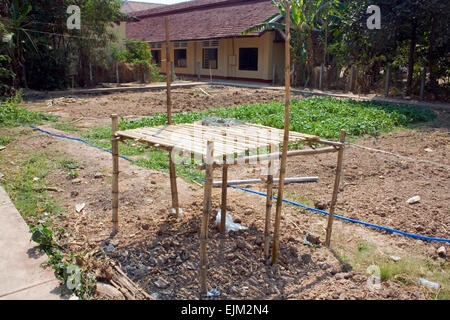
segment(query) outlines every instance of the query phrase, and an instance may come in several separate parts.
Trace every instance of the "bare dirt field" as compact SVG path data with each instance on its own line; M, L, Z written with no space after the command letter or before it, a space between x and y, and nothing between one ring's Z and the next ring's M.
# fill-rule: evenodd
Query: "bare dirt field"
M42 98L35 100L30 100L29 109L50 112L66 117L78 118L80 117L109 118L111 114L117 114L122 117L125 116L147 116L156 113L163 113L167 111L166 102L166 93L164 89L157 91L135 92L107 94L73 95L60 98ZM266 102L283 99L283 92L274 90L237 88L219 85L207 85L193 88L178 88L172 89L173 112L177 112L198 111L208 109L214 106L237 106L260 102Z
M52 194L66 209L67 214L61 216L57 224L69 231L62 245L74 252L88 251L100 248L119 265L128 276L156 299L197 299L199 289L198 262L200 217L202 209L203 189L199 184L177 179L183 215L178 219L167 212L171 205L170 187L168 174L139 167L120 159L120 233L111 237L111 155L77 142L58 139L36 132L28 132L13 144L27 153L45 150L50 153L62 153L82 164L78 178L70 180L63 169L54 169L47 178L61 191ZM448 257L439 257L436 251L443 243L422 241L335 220L331 251L319 244L311 246L303 244L306 233L317 235L323 244L327 219L322 215L285 204L281 221L280 264L272 267L263 259L263 244L265 197L229 188L229 211L235 221L250 228L244 231L231 232L222 237L218 232L214 222L220 203L220 189L213 189L213 214L210 218L208 253L208 289L218 289L221 299L414 299L435 298L437 294L418 284L418 279L399 273L403 278L388 278L375 288L368 285L369 277L365 265L356 259L366 243L376 248L377 254L388 257L394 255L406 260L412 256L416 259L430 260L448 270ZM449 156L448 112L441 112L438 121L430 126L421 126L416 130L402 130L375 138L367 137L354 142L360 145L439 163L444 167L371 152L350 146L346 149L344 175L336 210L338 215L426 236L450 238ZM107 118L114 112L122 116L147 115L165 111L165 91L76 97L57 100L48 105L42 101L28 105L30 109L56 113L65 117L75 119L80 117ZM337 157L333 154L289 159L287 176L319 176L319 183L286 186L285 198L328 211ZM209 96L197 89L174 89L174 112L205 109L213 105L231 106L284 99L280 91L242 89L222 87ZM260 177L261 166L242 165L230 168L229 179ZM89 122L76 122L78 128L102 124L106 121L92 118ZM108 283L108 276L100 270L90 270L97 273L98 281ZM410 205L405 200L418 194L421 202ZM77 214L75 205L86 203L84 210ZM250 189L265 192L261 184ZM56 133L63 133L53 128L42 127ZM215 179L221 178L217 169Z

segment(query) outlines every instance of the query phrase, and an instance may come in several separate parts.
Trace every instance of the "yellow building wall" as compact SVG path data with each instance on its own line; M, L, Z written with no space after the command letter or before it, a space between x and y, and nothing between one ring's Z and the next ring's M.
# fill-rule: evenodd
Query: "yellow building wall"
M218 64L217 69L204 69L202 61L203 57L203 50L202 41L187 41L187 64L186 68L182 68L174 67L174 71L177 76L197 76L197 63L200 62L200 73L203 78L208 76L223 78L239 78L271 81L273 76L273 63L277 65L276 72L277 76L282 75L284 71L284 43L274 43L274 32L266 32L258 37L240 37L219 39L218 54ZM239 48L258 48L258 71L239 70ZM161 63L160 72L166 73L166 62L165 43L162 43L161 52ZM170 44L171 62L174 60L174 48L172 41Z

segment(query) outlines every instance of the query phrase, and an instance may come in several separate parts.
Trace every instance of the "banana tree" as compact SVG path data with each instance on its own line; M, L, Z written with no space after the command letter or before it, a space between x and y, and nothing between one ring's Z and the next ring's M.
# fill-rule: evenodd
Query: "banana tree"
M25 68L25 52L29 50L33 50L37 53L38 51L34 42L26 27L30 24L30 13L32 9L31 3L27 1L21 3L17 0L13 0L10 4L7 17L5 20L6 29L10 32L11 36L7 42L7 48L8 54L11 59L11 62L14 73L18 75L14 85L16 87L20 86L27 87L27 84Z
M291 23L292 43L293 57L296 64L301 67L306 67L306 84L308 83L314 66L314 58L315 54L313 38L313 32L324 32L325 28L327 31L329 22L338 22L339 18L335 13L336 4L340 1L334 0L292 0L290 18ZM263 22L247 29L242 34L268 30L277 30L284 35L285 25L282 21L286 19L286 0L271 0L272 4L280 11Z

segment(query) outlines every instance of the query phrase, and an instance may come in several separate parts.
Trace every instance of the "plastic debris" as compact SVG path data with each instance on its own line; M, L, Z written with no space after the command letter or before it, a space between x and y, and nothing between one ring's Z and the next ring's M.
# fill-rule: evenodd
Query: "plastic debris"
M417 196L412 197L405 202L408 204L413 204L419 202L421 200L420 196L417 195Z
M396 262L401 260L401 257L395 256L390 256L391 259Z
M438 283L429 281L423 278L419 278L419 282L422 284L431 288L437 289L437 291L440 287L440 284Z
M227 212L226 215L225 228L226 232L232 231L247 230L248 228L249 227L243 226L238 223L233 222L232 216ZM221 222L221 209L219 209L216 218L216 225L219 226Z
M80 203L82 204L77 204L75 207L76 211L78 212L76 213L79 213L84 209L86 204L84 203Z
M221 295L220 291L219 291L215 288L213 289L208 292L207 293L207 297L217 297Z
M429 148L425 148L424 151L429 152L433 152L433 149Z
M303 240L303 244L308 246L312 246L313 245L309 240L308 242L307 235L305 235Z

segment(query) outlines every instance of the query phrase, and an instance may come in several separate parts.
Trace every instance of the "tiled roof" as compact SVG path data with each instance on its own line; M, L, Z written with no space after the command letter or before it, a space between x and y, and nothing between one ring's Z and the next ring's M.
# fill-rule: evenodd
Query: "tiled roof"
M121 11L125 13L137 12L138 11L143 11L156 8L163 6L165 5L161 4L153 3L148 3L131 1L127 1L122 3L121 7Z
M146 41L155 42L165 41L165 31L164 20L167 15L169 17L170 33L170 40L174 41L187 40L195 40L241 36L241 32L254 25L260 23L277 13L277 9L273 6L269 0L196 0L144 11L135 14L141 21L127 23L126 30L126 34L127 38L139 38ZM250 36L259 35L256 33L250 34Z

